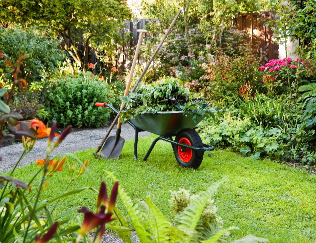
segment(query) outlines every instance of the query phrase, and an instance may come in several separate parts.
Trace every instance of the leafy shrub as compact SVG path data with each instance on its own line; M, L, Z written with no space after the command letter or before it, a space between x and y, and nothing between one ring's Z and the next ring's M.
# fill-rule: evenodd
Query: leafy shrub
M40 105L38 94L35 92L25 92L21 93L16 94L13 101L10 105L12 111L14 111L22 115L23 119L26 120L35 119L33 118L37 117L37 113L42 107L41 103Z
M248 33L245 31L241 31L235 28L236 27L231 27L231 28L224 30L223 33L221 40L221 43L217 43L217 46L221 47L219 48L214 48L215 54L218 50L219 51L229 56L244 55L244 51L248 49L249 37Z
M80 75L77 77L65 77L61 79L57 79L52 82L45 98L45 108L49 114L49 122L56 121L62 126L71 125L75 127L99 127L104 125L108 120L110 116L110 110L98 107L95 107L95 102L106 102L110 103L114 102L114 98L115 94L111 94L109 87L106 83L101 81L94 77Z
M296 114L283 117L273 116L271 111L267 114L266 118L271 120L264 123L260 119L264 120L264 116L260 117L258 121L253 116L246 114L242 114L241 110L235 109L228 109L222 112L218 112L215 118L206 119L200 122L198 130L201 137L205 142L221 148L225 148L229 147L245 155L251 156L255 158L268 157L272 159L277 159L292 162L297 162L311 165L315 164L316 154L311 143L307 139L314 137L315 131L305 130ZM295 121L290 122L291 116ZM283 125L277 125L280 121ZM249 114L253 113L249 110ZM263 124L267 125L264 128ZM264 113L259 113L259 115Z
M299 115L300 111L293 106L288 100L287 97L281 96L278 98L270 98L267 96L262 94L258 94L252 99L248 99L241 103L239 107L241 116L249 118L251 122L257 126L261 126L265 128L278 127L286 128L291 127L295 127L299 122Z
M235 56L231 57L224 55L217 56L215 61L208 64L203 65L206 71L206 74L199 81L198 85L205 98L223 106L228 106L232 104L239 103L244 99L249 99L262 89L262 83L259 81L261 76L258 67L260 62L258 57L250 53L241 56Z
M34 81L40 81L45 78L49 78L53 76L58 70L59 63L64 60L64 56L62 52L59 47L59 42L42 35L36 34L32 31L29 31L17 29L8 29L0 28L0 48L6 55L13 63L19 58L19 53L23 54L27 54L30 56L23 61L25 65L21 69L21 77L26 80L30 83ZM0 64L0 67L5 69L3 60ZM10 79L10 75L5 78Z

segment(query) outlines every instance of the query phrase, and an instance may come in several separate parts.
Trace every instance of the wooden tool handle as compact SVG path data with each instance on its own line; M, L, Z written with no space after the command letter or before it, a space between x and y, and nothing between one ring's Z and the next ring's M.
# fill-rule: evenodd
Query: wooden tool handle
M139 29L138 32L140 33L136 49L134 56L133 63L132 61L132 66L130 71L129 78L126 84L126 87L124 92L124 96L127 96L129 93L130 87L133 77L134 71L136 64L136 63L138 56L141 44L142 44L144 33L148 32L147 31L142 29ZM118 122L117 127L118 129L122 127L121 126L120 118L118 118ZM123 101L120 108L121 111L123 109L124 105Z

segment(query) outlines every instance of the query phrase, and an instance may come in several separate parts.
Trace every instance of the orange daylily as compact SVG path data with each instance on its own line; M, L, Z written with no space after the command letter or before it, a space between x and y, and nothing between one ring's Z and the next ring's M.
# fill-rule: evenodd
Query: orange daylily
M37 118L36 118L32 120L31 119L30 124L31 128L34 128L36 130L37 134L36 133L35 138L42 138L50 136L51 128L47 128L43 122ZM60 135L56 133L53 135L59 137Z
M23 90L27 88L28 86L28 85L25 79L19 79L18 81L18 85L21 90Z
M88 63L88 68L94 69L95 68L95 64L91 63Z
M83 166L84 167L81 167L79 171L79 175L82 175L85 171L89 164L89 160L86 160Z
M54 172L58 171L62 171L63 164L65 163L66 159L66 157L65 157L60 160L59 159L51 160L48 162L49 163L48 168L48 170ZM45 166L46 162L47 164L46 160L44 159L39 159L38 161L37 159L37 164L35 165L40 166Z

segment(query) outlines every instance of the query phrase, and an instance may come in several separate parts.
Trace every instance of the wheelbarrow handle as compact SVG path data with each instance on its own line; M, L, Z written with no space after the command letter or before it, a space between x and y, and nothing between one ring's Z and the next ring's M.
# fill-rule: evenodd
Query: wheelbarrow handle
M96 101L95 106L99 106L106 107L106 104L108 103L104 102L97 102Z

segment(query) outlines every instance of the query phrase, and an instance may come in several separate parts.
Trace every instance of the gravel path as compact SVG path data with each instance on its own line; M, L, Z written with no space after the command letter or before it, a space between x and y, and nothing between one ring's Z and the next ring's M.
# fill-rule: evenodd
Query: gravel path
M83 129L71 132L62 143L58 148L53 151L52 156L61 155L87 149L93 148L97 148L100 144L106 133L108 128L104 126L104 128L87 129ZM18 160L23 151L23 147L21 143L10 145L11 146L0 147L0 157L2 157L2 160L0 160L0 172L10 170L15 164ZM47 137L42 139L38 139L32 151L23 158L19 166L25 166L36 160L40 158L44 158L47 145ZM126 140L134 139L134 129L128 124L123 124L122 127L121 137L122 137ZM139 137L149 135L148 131L139 133ZM116 127L114 128L109 135L115 136Z

